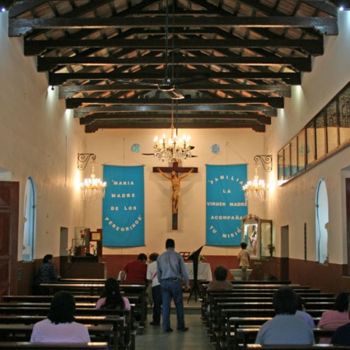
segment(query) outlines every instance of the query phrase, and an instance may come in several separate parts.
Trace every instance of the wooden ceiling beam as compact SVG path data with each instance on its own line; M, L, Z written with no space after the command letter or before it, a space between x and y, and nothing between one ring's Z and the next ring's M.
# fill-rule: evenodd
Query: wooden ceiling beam
M268 92L275 93L281 96L287 97L291 97L291 90L290 86L282 84L275 84L271 85L263 84L222 84L207 82L200 83L188 83L176 84L182 90L210 90L233 91L247 91ZM115 84L93 85L64 85L59 87L59 94L60 98L73 97L75 94L85 92L105 92L109 91L111 92L136 90L145 91L157 89L157 86L152 85L132 83L128 84L114 83Z
M188 106L203 105L213 105L217 104L224 105L249 104L266 104L275 108L284 108L284 99L281 97L239 97L235 98L195 98L197 99L187 98L176 101L176 106L184 105ZM170 98L165 99L151 98L146 99L144 98L104 98L99 97L95 98L66 98L66 108L76 108L86 104L101 105L133 105L172 106L173 102Z
M213 27L211 26L226 27L257 28L315 28L325 34L330 35L338 35L337 19L332 17L291 17L287 16L269 17L241 17L219 16L215 17L199 16L183 16L173 18L169 23L169 27ZM142 28L147 27L165 27L165 16L160 16L150 17L145 16L141 17L125 17L93 18L54 18L46 19L42 18L24 19L9 19L9 36L11 37L24 35L33 30L42 29L50 30L53 29L94 29L123 28L138 27Z
M204 80L207 79L248 79L252 80L271 79L281 79L292 85L297 85L301 84L301 77L300 73L262 72L241 72L241 71L225 73L226 72L197 72L194 70L186 70L184 71L176 71L175 77L178 82L181 79L187 79L191 78L193 80L199 78ZM116 73L112 72L102 73L53 73L49 72L49 85L55 86L56 85L60 85L69 80L109 80L111 81L121 79L119 80L130 81L134 79L151 80L164 80L164 71L159 72L149 73Z
M9 11L9 18L13 18L19 16L24 13L30 11L31 11L37 7L45 3L47 3L47 0L33 0L31 1L23 1L16 3L12 5Z
M83 16L89 13L97 10L101 7L111 2L111 0L93 0L81 6L75 8L71 11L67 13L60 15L59 19L60 18L70 18ZM132 15L138 13L148 6L152 4L158 0L143 0L142 2L118 13L116 17ZM87 32L82 30L78 32L71 35L70 36L71 39L77 39L85 37ZM40 31L36 30L30 37L32 38L44 33L45 33L45 29ZM91 34L91 31L88 33Z
M268 116L277 116L277 110L272 107L260 105L223 105L219 104L213 105L206 104L208 105L180 105L176 106L176 111L189 113L196 112L260 112ZM79 107L74 110L74 117L79 118L87 116L88 114L97 113L127 112L140 113L140 117L142 117L142 113L149 112L167 112L171 113L173 106L169 105L125 105L121 106L117 105L107 106Z
M188 49L192 51L206 49L229 48L264 48L268 47L273 48L301 48L312 54L323 54L323 39L310 40L304 39L297 40L287 39L256 40L230 39L209 40L199 38L195 41L186 39L180 39L176 38L168 41L168 47L170 51L174 49ZM24 45L24 55L39 55L47 49L67 48L115 48L155 50L164 50L166 44L164 40L149 38L147 39L119 39L81 40L64 39L52 40L25 40Z
M302 2L311 6L332 16L336 17L337 15L338 10L336 5L330 1L320 0L302 0Z
M277 5L279 2L276 3L274 7L270 7L265 5L258 0L238 0L238 5L242 4L247 6L253 9L255 15L257 11L262 12L265 16L270 17L274 17L285 16L285 14L280 12L276 10ZM232 13L227 10L225 10L214 5L205 0L192 0L192 2L199 5L203 7L208 11L217 13L223 16L232 16ZM271 38L276 36L269 30L263 30L255 28L249 28L252 30L259 33L265 37ZM313 28L303 28L303 31L313 36L320 37L320 33Z
M226 65L253 66L291 66L299 71L310 72L311 70L311 57L278 57L274 56L270 57L216 57L201 55L196 57L192 57L175 55L174 59L163 57L147 57L125 58L120 58L111 56L107 57L86 57L82 56L64 57L38 57L37 62L38 72L49 71L57 66L68 65L101 66L112 66L116 65L121 66L148 65L153 65L157 66L164 65Z
M262 124L271 125L271 117L266 116L256 113L203 113L203 112L199 114L195 113L186 114L182 113L176 113L176 121L181 120L210 120L210 119L223 121L224 120L232 121L243 120L255 120ZM80 125L86 125L98 119L109 120L113 119L134 121L134 122L142 120L164 120L169 127L170 123L170 117L169 113L149 113L145 112L141 117L139 114L125 113L95 113L85 117L79 119Z
M167 121L155 122L157 121L138 121L134 123L127 120L111 120L107 121L101 120L96 120L89 124L85 126L85 132L88 133L94 132L101 128L105 129L110 128L116 129L117 128L169 128L169 120ZM182 122L177 123L177 128L245 128L250 128L258 132L265 132L265 125L263 125L253 121L220 121L214 120L208 121L206 120L204 121L195 120L191 122Z

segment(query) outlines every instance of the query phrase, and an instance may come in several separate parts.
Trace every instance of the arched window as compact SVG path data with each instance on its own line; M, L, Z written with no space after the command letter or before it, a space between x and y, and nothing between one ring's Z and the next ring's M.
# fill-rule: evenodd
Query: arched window
M319 263L328 263L328 223L329 219L328 202L328 198L326 185L325 181L321 179L317 187L316 196L315 206L316 226L316 258Z
M33 180L30 176L26 182L24 202L24 227L23 242L22 261L32 261L34 257L35 234L36 232L36 196L35 185Z

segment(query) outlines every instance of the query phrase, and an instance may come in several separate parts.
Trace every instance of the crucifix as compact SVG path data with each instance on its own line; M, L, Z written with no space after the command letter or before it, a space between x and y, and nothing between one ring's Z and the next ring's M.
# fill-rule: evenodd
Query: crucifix
M172 191L172 229L177 231L178 227L178 207L180 191L180 184L182 179L186 177L192 173L198 173L198 168L194 167L183 167L179 166L177 161L173 162L171 167L153 167L153 173L160 173L162 176L171 181Z

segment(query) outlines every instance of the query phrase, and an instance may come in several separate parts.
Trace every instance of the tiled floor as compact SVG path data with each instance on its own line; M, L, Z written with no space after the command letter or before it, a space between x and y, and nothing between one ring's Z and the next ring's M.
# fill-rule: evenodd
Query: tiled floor
M144 331L144 334L136 336L136 350L184 350L182 349L191 350L214 350L214 346L210 344L209 336L207 335L207 331L200 317L200 302L194 300L194 297L188 302L188 294L184 294L185 323L190 330L184 333L176 331L176 316L173 304L172 306L171 327L175 330L171 333L164 333L160 327L149 326L149 323L152 318L150 309L149 311L147 325Z
M186 325L190 330L184 333L176 331L176 315L171 315L171 325L174 330L172 333L164 333L161 328L148 325L145 329L144 334L136 336L136 350L184 350L182 349L191 350L213 350L214 346L210 344L209 338L206 332L206 329L203 325L199 313L186 313L185 318Z

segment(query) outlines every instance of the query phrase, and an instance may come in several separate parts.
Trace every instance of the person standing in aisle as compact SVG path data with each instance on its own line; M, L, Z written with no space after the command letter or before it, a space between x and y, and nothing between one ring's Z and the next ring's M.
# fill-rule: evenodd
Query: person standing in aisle
M147 279L151 285L152 296L153 304L153 317L150 325L156 326L160 326L161 307L162 303L161 288L157 275L157 259L159 254L155 253L151 253L149 257L150 262L147 267Z
M171 300L173 299L175 304L177 317L177 330L184 332L189 328L185 326L183 301L182 284L184 282L188 290L189 286L189 279L186 266L185 266L184 261L181 255L175 251L175 243L173 239L166 239L166 251L157 258L157 272L161 287L162 301L162 318L163 320L162 325L164 332L172 332L173 330L170 325L170 310Z

